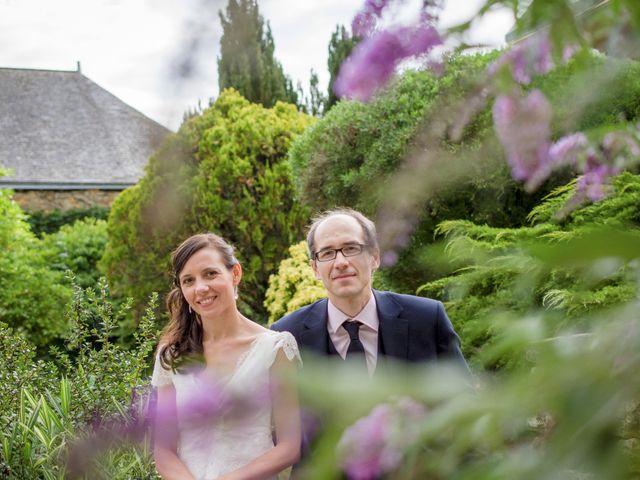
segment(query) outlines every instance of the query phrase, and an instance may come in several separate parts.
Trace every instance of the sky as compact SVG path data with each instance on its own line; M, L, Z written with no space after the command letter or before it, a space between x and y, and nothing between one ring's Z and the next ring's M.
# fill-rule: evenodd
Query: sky
M226 7L227 0L0 0L0 67L64 70L76 70L78 61L84 75L126 103L168 128L177 130L186 111L200 105L205 108L218 93L217 68L221 30L218 12ZM329 40L337 24L349 26L353 17L363 4L364 0L258 0L261 15L270 23L276 46L275 55L294 82L300 81L307 91L311 68L318 73L321 87L325 89L328 81L327 54ZM506 12L497 12L476 25L469 40L499 47L504 43L504 36L514 22ZM478 8L479 0L446 0L441 20L444 26L471 18ZM409 13L414 0L406 0Z

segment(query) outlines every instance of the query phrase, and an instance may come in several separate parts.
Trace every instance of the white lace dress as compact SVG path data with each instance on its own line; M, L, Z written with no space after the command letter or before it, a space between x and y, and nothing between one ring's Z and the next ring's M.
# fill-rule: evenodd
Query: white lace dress
M197 480L213 480L222 474L241 467L273 447L270 389L270 369L278 351L282 350L288 360L301 362L295 338L288 332L267 331L258 335L251 345L238 361L235 370L217 379L206 371L191 373L175 373L162 368L157 357L151 383L156 387L173 384L176 394L178 433L178 455ZM162 417L159 411L156 428L162 428Z

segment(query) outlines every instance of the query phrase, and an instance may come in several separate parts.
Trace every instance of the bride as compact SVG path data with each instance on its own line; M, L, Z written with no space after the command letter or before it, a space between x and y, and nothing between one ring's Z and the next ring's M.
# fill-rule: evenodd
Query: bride
M154 456L157 469L163 479L215 480L272 479L297 461L300 454L300 412L293 377L300 359L296 341L290 333L270 331L242 315L236 307L237 289L243 270L234 255L233 248L217 235L208 233L192 236L183 242L172 255L174 287L167 297L170 321L162 335L156 358L152 381L158 392L155 428Z

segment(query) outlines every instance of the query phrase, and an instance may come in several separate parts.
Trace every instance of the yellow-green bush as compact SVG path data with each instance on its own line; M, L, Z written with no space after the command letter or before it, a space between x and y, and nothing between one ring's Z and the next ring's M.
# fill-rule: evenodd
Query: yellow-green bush
M269 286L264 304L269 313L269 320L270 324L287 314L292 312L301 307L326 296L325 290L321 282L316 279L310 266L306 250L306 242L302 241L289 248L289 256L280 263L277 274L272 274L269 279Z

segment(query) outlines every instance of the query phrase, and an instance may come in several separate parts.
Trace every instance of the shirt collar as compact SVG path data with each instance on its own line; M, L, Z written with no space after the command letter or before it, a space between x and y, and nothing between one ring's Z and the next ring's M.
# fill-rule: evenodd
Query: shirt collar
M372 291L369 301L357 315L353 317L348 316L333 304L329 298L328 303L328 330L331 334L335 333L345 320L354 318L377 333L379 322L375 297Z

